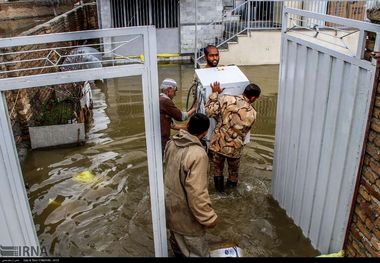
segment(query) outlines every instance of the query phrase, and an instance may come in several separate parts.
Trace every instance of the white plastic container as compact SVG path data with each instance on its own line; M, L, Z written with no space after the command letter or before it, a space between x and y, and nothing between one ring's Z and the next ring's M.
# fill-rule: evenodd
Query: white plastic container
M222 89L224 88L223 92L218 96L227 95L241 95L246 87L249 83L248 79L240 69L236 66L227 66L223 67L216 67L212 68L196 69L195 72L197 76L199 82L198 86L197 95L198 101L197 112L205 114L205 105L208 99L212 92L210 84L211 84L217 81L219 82ZM210 127L205 139L208 146L210 142L212 134L214 130L216 125L216 121L212 118L210 118ZM244 143L250 142L250 131L246 137Z
M212 90L210 84L216 81L220 83L221 87L226 89L220 94L233 95L241 95L246 87L249 83L248 79L240 69L236 66L226 66L224 67L219 67L200 69L196 69L195 71L199 81L201 84L202 91L205 91L206 101L211 94Z

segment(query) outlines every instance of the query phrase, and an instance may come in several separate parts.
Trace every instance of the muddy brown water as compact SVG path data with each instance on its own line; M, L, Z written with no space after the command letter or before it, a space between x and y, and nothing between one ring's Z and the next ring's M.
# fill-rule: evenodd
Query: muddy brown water
M108 80L103 84L97 81L98 88L93 91L94 101L94 122L88 134L88 140L84 146L66 148L30 151L22 167L25 181L30 187L28 194L32 213L41 245L45 246L51 256L154 256L154 250L148 179L141 84L141 79L137 77L131 77ZM319 254L304 236L301 231L271 197L271 180L274 146L274 139L278 76L278 65L248 66L240 67L250 80L258 84L262 89L262 95L255 105L259 115L251 133L251 142L245 147L241 163L240 180L237 189L225 194L216 194L210 177L209 191L214 208L219 216L218 225L206 234L211 248L217 248L226 242L235 242L243 249L246 256L315 256ZM194 71L191 65L168 64L159 66L159 80L169 77L176 79L181 88L175 99L178 106L184 108L188 88L191 86ZM88 170L93 176L79 176L79 174ZM172 253L169 245L169 257Z

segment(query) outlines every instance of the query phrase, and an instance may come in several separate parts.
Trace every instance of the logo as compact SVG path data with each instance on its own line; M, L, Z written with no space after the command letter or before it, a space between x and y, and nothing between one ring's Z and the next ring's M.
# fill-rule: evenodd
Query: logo
M4 246L0 245L0 256L3 257L28 257L39 256L43 256L47 257L48 256L46 248L42 246L43 247L37 246Z

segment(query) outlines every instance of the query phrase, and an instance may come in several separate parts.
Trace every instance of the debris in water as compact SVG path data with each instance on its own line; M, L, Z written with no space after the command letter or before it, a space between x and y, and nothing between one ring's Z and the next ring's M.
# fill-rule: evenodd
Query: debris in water
M340 250L339 252L335 253L320 255L316 257L344 257L344 250Z
M48 204L51 205L51 204L55 205L59 205L59 204L55 199L54 197L54 199L50 198L48 200Z
M78 182L85 183L91 183L95 181L96 179L94 175L89 171L85 171L81 173L76 175L73 179Z
M213 250L210 251L210 257L241 257L245 255L243 255L243 251L242 249L238 247L236 243L224 243L221 248Z

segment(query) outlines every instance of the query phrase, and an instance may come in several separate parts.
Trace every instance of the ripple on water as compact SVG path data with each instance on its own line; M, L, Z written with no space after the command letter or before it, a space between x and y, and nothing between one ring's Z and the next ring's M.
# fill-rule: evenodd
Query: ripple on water
M71 149L57 149L46 151L32 151L23 167L25 181L30 183L29 200L41 244L46 246L52 256L154 256L154 250L146 150L141 87L141 78L133 78L107 80L102 88L93 90L94 104L94 122L88 134L86 145ZM270 197L271 177L271 169L273 160L275 108L276 101L274 97L267 98L263 96L261 104L257 104L258 118L251 133L251 142L243 149L238 188L224 194L216 193L213 186L213 179L210 177L209 190L213 206L219 217L218 225L207 233L210 244L218 246L224 242L235 242L246 251L248 256L279 256L290 255L311 256L316 254L307 240L302 237L302 232L293 225L284 212ZM193 75L192 65L160 67L160 77L172 77L181 81L184 87L190 87ZM277 66L245 68L248 79L254 79L265 91L268 87L263 79L272 78ZM89 182L79 182L73 179L77 175L88 170L95 177ZM187 94L187 88L179 89L178 100ZM270 87L270 91L278 88ZM261 79L261 74L267 75Z

